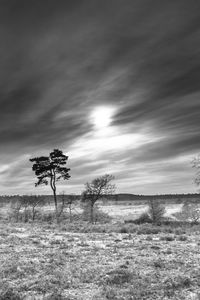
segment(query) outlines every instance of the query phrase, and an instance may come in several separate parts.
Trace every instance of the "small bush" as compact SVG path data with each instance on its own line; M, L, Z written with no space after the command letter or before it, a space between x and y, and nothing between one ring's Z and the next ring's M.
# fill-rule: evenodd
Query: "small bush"
M182 235L186 233L186 231L184 229L180 228L179 229L175 229L174 232L176 235Z
M108 214L104 212L99 208L97 204L93 206L93 219L94 223L109 223L112 219L109 214ZM90 221L91 219L91 211L90 205L86 204L83 207L82 217L83 221Z
M129 282L133 279L133 275L129 270L121 268L119 269L117 269L113 270L106 274L106 277L104 279L107 284L112 285L121 285L125 283L131 283Z
M120 229L120 233L129 233L128 228L127 227L123 227Z
M162 236L161 235L160 240L165 241L174 241L175 240L174 236Z
M176 218L181 221L186 221L191 222L192 225L198 225L200 221L200 208L198 204L190 203L187 201L186 201L183 206L181 212L176 213Z
M188 237L187 239L187 236L183 235L180 235L178 238L179 241L187 241Z
M0 293L0 300L21 300L23 299L19 294L16 290L15 292L12 288L8 288L4 290L1 290Z
M44 223L45 222L51 223L55 221L55 213L53 212L47 212L49 213L45 213L41 215L41 219Z
M118 297L118 292L115 288L114 286L114 288L109 286L104 286L103 289L103 294L104 294L106 299L109 300L116 300L120 299Z
M133 223L136 224L151 223L152 223L152 219L150 218L149 214L145 212L146 213L141 214L137 219L133 220Z
M58 292L54 291L56 292L54 292L46 297L45 296L45 300L73 300L73 299L75 300L75 298L69 297L71 296L67 297L62 295L62 293Z
M103 223L107 223L111 222L112 219L109 214L106 213L99 209L96 213L95 216L95 222L101 223L105 224Z
M137 233L138 235L145 234L147 235L152 234L158 234L160 232L159 228L151 227L140 227L142 228L138 228Z
M137 226L133 224L131 224L127 225L129 224L125 225L114 226L112 231L114 232L125 233L135 233L137 232L138 226Z
M154 267L157 268L165 268L165 264L164 263L161 259L159 259L153 263Z
M150 218L154 224L161 224L163 217L165 213L165 209L163 205L157 200L154 199L149 201L149 206L148 213L150 217Z
M186 276L182 276L180 275L172 278L170 277L167 279L166 279L164 283L166 288L169 289L175 290L178 289L183 288L187 288L191 286L192 282L190 278Z

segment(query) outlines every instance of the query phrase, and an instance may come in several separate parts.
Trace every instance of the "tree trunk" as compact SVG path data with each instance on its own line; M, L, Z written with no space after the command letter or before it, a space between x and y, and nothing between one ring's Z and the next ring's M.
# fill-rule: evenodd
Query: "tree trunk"
M90 209L90 221L93 225L94 219L94 204L92 203L89 205L91 206Z
M58 212L57 203L56 188L55 181L56 183L56 175L54 170L51 170L51 177L50 184L53 191L53 192L55 207L56 220L58 223Z
M69 216L70 224L72 221L72 215L71 206L71 202L69 205Z
M32 220L34 223L35 215L35 207L33 205L32 210Z
M57 202L57 198L56 191L57 190L53 189L53 194L54 198L55 208L56 219L58 222L58 213Z

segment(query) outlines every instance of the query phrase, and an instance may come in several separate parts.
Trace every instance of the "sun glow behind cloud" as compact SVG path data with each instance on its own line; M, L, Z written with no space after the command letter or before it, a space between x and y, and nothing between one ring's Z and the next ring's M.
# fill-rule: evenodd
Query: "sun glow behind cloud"
M144 130L141 132L136 132L132 133L125 130L123 131L121 127L117 126L111 126L112 121L112 117L116 109L103 107L99 107L93 111L90 117L90 121L94 124L93 130L84 135L75 141L69 149L71 159L83 159L84 157L91 160L98 160L104 158L108 155L112 153L120 153L126 157L125 152L129 149L134 149L138 148L147 143L153 142L161 137L154 137L148 132Z
M90 116L90 120L91 122L94 126L96 130L102 130L109 126L112 121L112 117L114 113L114 108L110 107L102 106L95 108L92 112Z
M80 138L72 145L70 150L71 154L71 157L75 158L88 157L88 156L92 159L98 159L106 153L118 151L122 151L128 148L132 148L137 147L147 141L147 136L137 133L131 133L123 132L119 127L115 126L111 126L114 115L117 110L115 107L100 106L95 108L94 108L89 117L89 121L93 124L93 130Z
M94 126L93 130L76 140L67 151L70 158L70 165L72 172L71 184L73 185L73 180L75 180L74 184L78 185L80 183L89 181L95 177L108 173L113 174L119 190L123 190L124 180L120 185L121 179L131 176L132 178L127 191L133 190L134 192L135 183L133 179L139 171L136 167L138 163L136 157L134 163L134 155L142 150L149 144L157 142L162 139L162 137L154 135L147 128L139 131L131 132L124 128L113 125L98 129ZM127 150L129 154L127 156ZM132 158L130 163L130 157ZM148 179L150 180L151 175Z

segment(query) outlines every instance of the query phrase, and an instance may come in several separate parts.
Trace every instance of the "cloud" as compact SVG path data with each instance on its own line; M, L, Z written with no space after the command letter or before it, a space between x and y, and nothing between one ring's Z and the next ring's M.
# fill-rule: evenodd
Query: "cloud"
M121 189L127 188L132 175L126 176L126 162L139 164L142 169L144 164L159 162L185 155L195 155L200 149L199 129L200 87L199 88L200 62L199 42L200 26L199 16L200 2L193 0L189 1L179 0L164 2L147 0L125 1L117 0L108 2L97 0L60 1L50 0L38 1L12 0L2 2L0 11L1 21L0 37L2 46L0 50L0 169L6 172L7 165L17 170L20 165L12 165L22 157L46 153L57 147L71 151L74 168L74 190L76 186L80 189L82 177L87 173L84 182L107 169L115 171L122 180ZM112 130L118 128L118 132L106 138L95 136L93 127L89 119L92 110L98 105L109 105L116 108L111 125ZM158 168L154 177L166 189L161 177L167 179ZM8 171L6 179L8 187L13 185L14 174ZM19 171L17 176L22 178L29 173L26 163L23 172ZM143 136L142 142L133 147L134 138ZM139 181L145 180L145 174L138 174L137 186L141 188ZM19 191L23 189L18 180L16 184ZM112 167L121 161L119 169ZM169 179L175 176L165 171ZM79 174L78 170L78 161L82 166ZM179 170L180 182L184 179ZM122 174L126 179L126 185L122 178ZM149 143L142 143L145 138ZM89 154L91 159L86 159Z

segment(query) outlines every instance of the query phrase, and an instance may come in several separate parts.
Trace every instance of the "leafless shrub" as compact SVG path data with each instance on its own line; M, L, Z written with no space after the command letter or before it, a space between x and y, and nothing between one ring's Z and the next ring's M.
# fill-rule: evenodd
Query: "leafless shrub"
M112 218L106 213L101 210L97 204L95 204L93 208L93 222L94 224L99 223L108 223L110 222ZM83 205L82 203L83 209L82 217L84 221L89 221L90 223L91 217L91 208L90 203L84 203Z
M176 214L176 218L182 221L188 221L192 223L193 224L198 224L200 220L200 209L199 205L192 203L188 203L190 202L186 201L183 206L182 211Z
M147 212L145 212L141 214L137 219L133 220L132 219L130 223L139 224L148 223L152 223L152 220L150 216Z
M165 213L165 209L164 206L157 200L153 199L149 201L149 206L148 213L151 219L154 224L160 224Z
M14 201L11 205L11 208L10 219L14 219L16 222L20 221L27 222L30 220L34 221L38 212L37 207L42 204L43 200L43 198L39 196L31 195L33 196L25 196L27 195L19 197L15 202Z
M62 198L61 199L58 206L58 219L60 219L62 215L66 212L69 214L69 221L72 222L72 216L75 204L76 204L76 197L75 199L74 195L66 195L63 193L60 198Z

